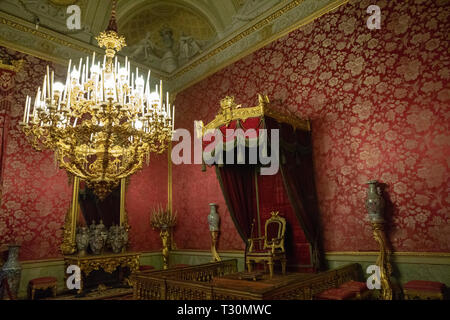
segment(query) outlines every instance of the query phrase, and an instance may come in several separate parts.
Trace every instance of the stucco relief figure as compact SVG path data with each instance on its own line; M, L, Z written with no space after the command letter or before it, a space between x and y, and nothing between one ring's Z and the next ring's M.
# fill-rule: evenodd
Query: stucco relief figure
M140 41L135 45L133 47L133 52L129 55L133 58L140 59L138 58L143 58L147 61L145 62L151 63L159 61L160 57L156 54L157 48L156 46L151 39L151 35L150 32L147 32L145 38Z
M196 55L202 52L201 46L200 46L199 42L195 40L192 36L187 36L183 34L180 38L179 45L179 60L180 64L184 64L187 60Z
M175 70L178 66L178 61L177 57L174 52L174 47L173 30L166 26L160 30L160 34L162 38L162 42L164 46L165 51L161 59L161 68L165 71L170 73Z
M175 52L175 41L173 38L173 31L168 26L164 26L159 33L160 34L163 46L159 46L151 40L151 33L147 32L144 39L140 41L131 48L132 52L129 54L132 58L150 63L163 71L170 73L178 67L178 58Z

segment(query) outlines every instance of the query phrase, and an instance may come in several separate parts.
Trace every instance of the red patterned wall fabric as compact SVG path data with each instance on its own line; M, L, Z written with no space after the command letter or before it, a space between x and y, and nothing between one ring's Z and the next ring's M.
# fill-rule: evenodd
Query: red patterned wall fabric
M23 118L24 106L26 95L34 96L38 86L42 85L42 75L45 71L46 62L36 58L1 48L3 54L8 55L14 60L25 59L24 67L15 75L15 84L10 113L10 122L5 159L5 164L3 178L3 197L0 209L0 243L5 244L16 242L21 244L20 259L38 259L58 256L61 239L61 228L63 224L65 214L70 205L71 192L66 173L55 166L53 152L36 152L26 140L20 128L19 123ZM62 69L58 67L55 71L56 78L61 76Z
M198 249L209 250L211 240L207 218L210 209L208 203L217 203L217 210L221 218L220 225L220 234L219 241L217 245L218 250L243 250L245 246L243 241L236 229L226 205L221 189L216 176L215 167L208 168L206 172L201 172L201 165L182 164L180 165L173 165L173 210L177 211L178 220L177 229L174 235L175 241L179 249ZM193 138L193 119L205 119L201 113L187 111L192 105L177 98L176 103L180 103L180 109L186 112L182 117L176 116L176 127L189 129ZM213 110L219 109L215 105ZM192 141L192 151L194 148Z
M446 252L450 250L449 143L450 90L449 85L450 69L448 32L450 25L448 1L376 1L382 12L381 30L369 30L366 25L368 1L353 1L276 41L205 79L177 95L177 127L192 128L194 120L212 121L219 108L219 101L227 95L234 95L237 103L246 107L257 105L257 93L267 94L271 99L282 99L286 112L292 112L301 117L312 119L316 177L326 251L355 251L377 250L364 205L366 182L373 178L387 184L390 238L396 251L429 251ZM209 201L218 202L222 223L222 231L219 249L243 248L243 243L232 226L213 169L202 173L199 165L181 165L174 168L174 206L180 215L180 232L176 235L185 248L209 248L209 234L205 224Z
M3 175L5 163L6 153L7 138L10 124L10 116L12 100L12 96L14 85L14 80L15 72L8 70L0 69L0 202L1 200L3 181Z
M126 207L129 223L131 227L129 235L130 243L130 250L139 251L160 250L161 246L161 241L159 235L159 230L152 230L150 223L150 212L160 204L165 207L167 203L168 175L168 163L167 154L161 155L151 155L150 164L142 170L130 177L130 182L127 189L126 202ZM178 224L175 228L176 233L179 229Z
M373 3L363 0L346 4L233 64L177 95L177 127L193 130L193 120L211 121L219 108L219 101L226 95L235 95L238 104L253 106L257 104L256 93L263 93L274 99L281 99L287 111L312 119L316 178L325 238L325 250L332 251L377 250L364 206L366 182L373 177L386 184L391 203L388 207L391 228L390 238L396 251L450 251L450 245L449 148L449 61L448 56L449 4L442 0L377 1L382 11L382 30L367 30L367 6ZM0 243L21 242L21 260L60 257L61 227L70 203L71 191L65 172L55 168L53 152L35 152L17 125L23 115L23 106L26 94L33 95L40 84L47 62L0 47L14 59L25 59L25 68L16 75L16 84L11 111L11 122L5 161L2 204L0 208ZM180 165L173 167L173 187L174 209L178 211L178 223L175 233L177 247L183 249L209 249L210 237L207 222L210 202L216 202L222 220L219 250L243 249L244 245L229 216L213 168L201 173L201 165ZM130 250L152 250L161 248L158 232L150 229L149 211L159 203L165 204L167 200L167 156L156 156L151 159L151 165L131 178L127 195L127 209L131 228ZM56 78L64 76L65 68L56 71Z

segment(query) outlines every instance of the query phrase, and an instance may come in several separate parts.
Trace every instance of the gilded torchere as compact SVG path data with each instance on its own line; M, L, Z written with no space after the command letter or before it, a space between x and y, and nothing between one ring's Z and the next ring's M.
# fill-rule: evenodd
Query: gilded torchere
M376 180L372 180L368 182L369 187L367 191L366 206L373 229L374 239L379 243L380 251L377 261L377 265L380 269L380 276L381 294L383 300L392 300L393 292L390 277L392 271L392 267L390 263L390 257L391 253L384 229L384 222L383 212L385 204L381 190Z
M38 88L33 104L31 96L26 98L24 117L21 123L23 130L33 146L36 150L49 149L54 150L59 166L84 181L102 199L125 178L142 168L144 161L148 162L151 153L161 153L166 150L171 139L174 126L174 107L169 104L169 93L163 94L162 81L151 91L150 70L145 79L138 69L133 73L128 58L118 59L116 53L126 46L125 38L117 33L114 2L111 20L107 29L96 38L100 47L105 47L105 55L99 59L95 54L85 59L80 59L79 63L69 61L65 84L55 81L54 72L47 67L42 86Z
M162 249L163 265L163 269L168 269L169 263L169 252L170 244L169 246L170 236L169 231L167 227L162 227L160 232L160 236L162 244Z
M171 247L171 241L173 230L176 224L176 213L173 213L171 209L167 208L164 210L162 206L158 206L157 208L153 210L150 221L152 228L155 229L155 228L160 229L160 236L162 244L163 269L168 269L169 265L169 254Z
M372 223L373 230L373 234L375 239L378 243L380 248L380 253L377 260L376 264L380 267L380 276L381 292L383 300L392 300L393 296L393 292L390 277L392 273L392 267L390 261L390 256L391 254L385 234L384 225L383 223Z

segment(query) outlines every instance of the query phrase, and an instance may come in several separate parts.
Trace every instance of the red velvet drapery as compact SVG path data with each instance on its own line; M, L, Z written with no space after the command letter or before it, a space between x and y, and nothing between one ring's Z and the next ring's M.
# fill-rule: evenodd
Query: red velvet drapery
M285 194L289 201L306 238L311 245L311 262L315 270L321 269L323 265L320 231L321 230L317 198L314 175L314 165L313 161L311 131L296 130L290 125L284 123L280 123L271 118L266 118L266 127L269 129L280 129L280 172L284 186Z
M226 129L255 129L257 134L246 138L247 142L251 139L259 137L260 129L268 129L268 140L270 144L270 129L279 129L280 139L280 170L274 176L256 176L256 168L260 165L232 165L226 164L217 168L217 175L230 213L240 235L246 243L250 235L252 221L257 219L259 208L260 224L255 227L260 228L263 232L265 220L269 218L271 211L279 211L287 220L289 225L287 235L288 266L297 270L311 267L315 270L321 269L322 265L320 241L320 230L316 192L314 181L314 169L312 159L311 135L309 131L295 130L291 125L279 122L272 118L265 116L232 121L228 124L219 128L223 135L223 141L226 145L225 150L229 151L230 146L235 148L234 137L226 134ZM211 150L211 146L215 139L205 139L212 141L203 143L204 150ZM248 151L245 158L248 164ZM252 236L256 234L254 229Z
M238 232L246 243L251 234L252 223L256 216L257 209L255 181L254 177L255 167L250 165L237 165L220 166L222 167L216 166L216 172L225 200L233 220Z

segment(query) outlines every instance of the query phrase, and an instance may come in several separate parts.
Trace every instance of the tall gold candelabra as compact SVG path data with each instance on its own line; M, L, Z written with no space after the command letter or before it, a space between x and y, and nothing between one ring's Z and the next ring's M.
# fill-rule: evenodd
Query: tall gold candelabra
M162 206L158 206L155 210L154 208L151 218L151 224L152 228L160 229L160 236L162 244L163 269L168 269L169 265L169 255L171 247L171 240L173 233L173 229L176 224L176 213L173 213L168 207L164 210Z
M374 239L378 242L380 250L378 259L376 263L380 271L380 275L381 295L383 300L392 300L393 294L390 278L392 271L392 267L390 263L390 257L391 251L387 239L384 227L384 220L383 213L385 205L381 190L376 180L372 180L368 182L369 187L367 191L366 206L372 226Z
M220 231L210 231L211 237L211 250L214 262L219 261L221 261L221 259L218 253L216 248L218 240L219 232Z
M385 233L384 227L384 223L380 223L372 222L373 234L374 238L378 243L380 248L380 252L376 264L380 269L380 273L381 295L383 300L392 300L393 296L393 292L390 277L392 273L392 267L390 263L390 256L391 252L389 248L387 239Z

